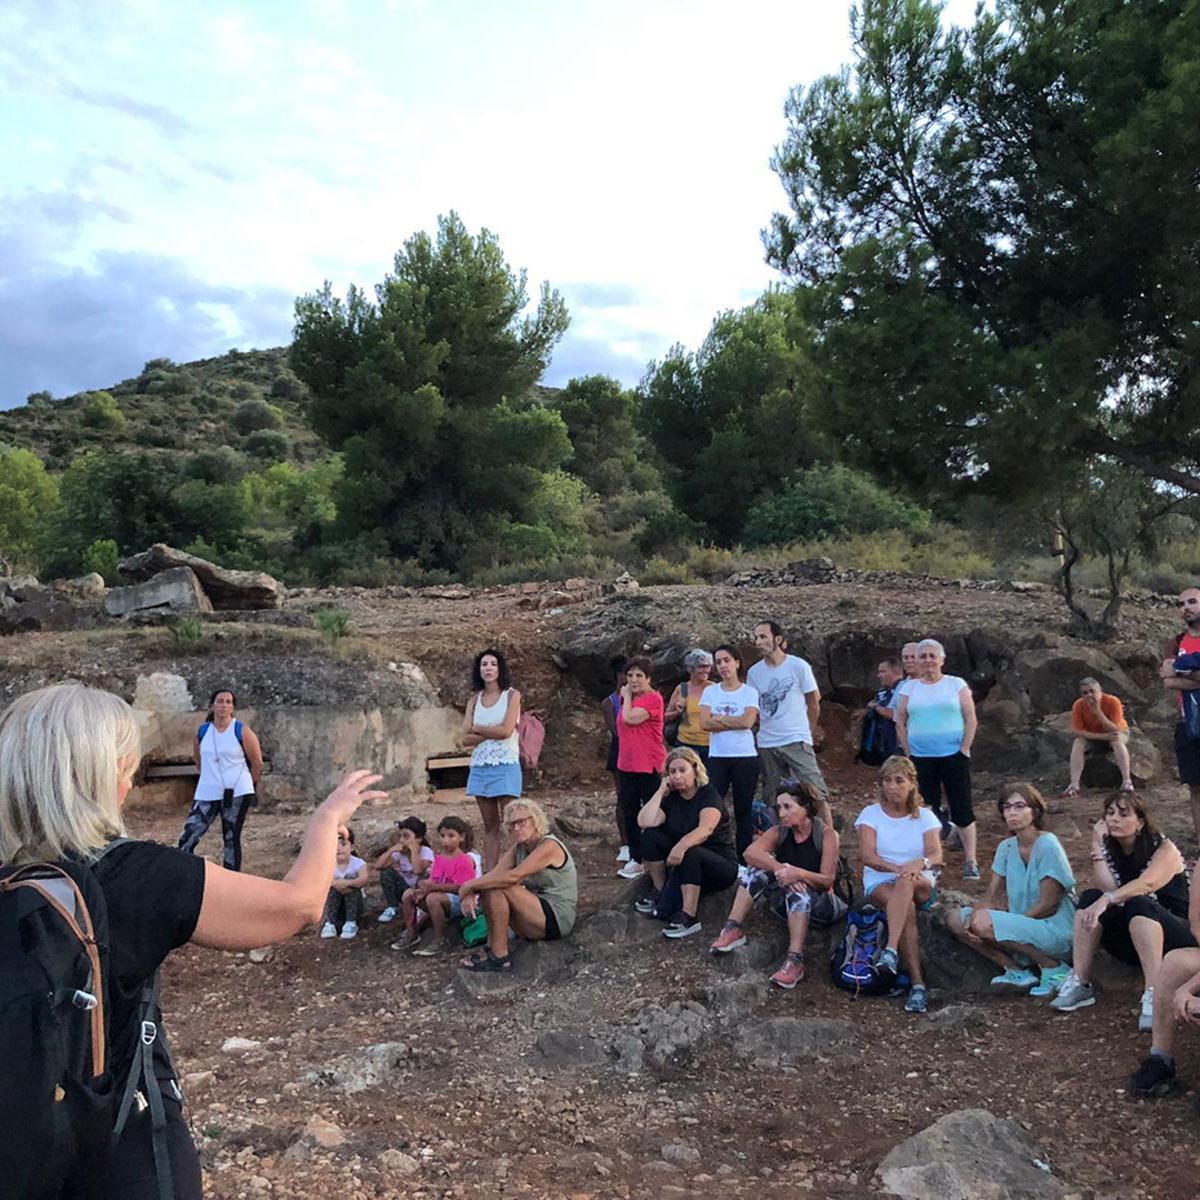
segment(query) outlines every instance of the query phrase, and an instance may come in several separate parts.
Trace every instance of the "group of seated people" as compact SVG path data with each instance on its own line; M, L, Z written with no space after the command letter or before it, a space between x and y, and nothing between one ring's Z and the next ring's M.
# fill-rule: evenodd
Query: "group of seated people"
M1096 1003L1090 970L1099 948L1142 971L1143 986L1137 1024L1142 1031L1167 1025L1181 985L1200 993L1200 889L1191 890L1180 850L1160 830L1142 797L1122 789L1108 798L1091 834L1093 886L1076 899L1076 879L1061 843L1045 826L1047 803L1032 784L1018 782L1003 787L996 806L1009 835L996 847L986 892L979 903L946 911L946 926L957 939L997 965L994 987L1050 998L1050 1007L1065 1014ZM668 754L663 782L637 814L650 890L634 904L639 913L667 920L663 936L677 940L700 932L700 896L738 884L730 912L710 950L721 955L747 944L746 919L759 901L788 923L788 951L769 981L789 990L804 978L806 938L811 921L833 922L846 910L834 889L840 862L840 836L819 816L823 795L809 783L788 779L778 785L774 805L777 822L752 840L739 867L727 811L697 753L681 746ZM907 1012L927 1012L928 996L921 965L917 912L935 906L943 850L940 821L921 799L916 768L909 758L894 754L879 767L880 799L864 808L855 821L865 902L887 913L887 941L877 964L882 972L909 978ZM1170 1049L1155 1042L1156 1062L1168 1062Z
M427 958L450 952L454 946L448 935L451 920L468 925L483 918L484 944L461 961L462 967L474 971L510 970L509 930L528 940L556 940L570 933L575 921L578 895L575 863L565 844L549 832L548 818L538 803L521 797L507 804L503 820L513 842L491 871L483 872L481 856L473 850L473 831L467 820L448 814L437 825L439 852L430 847L426 822L413 815L398 821L395 840L368 862L354 855L355 833L349 825L338 826L336 862L323 914L320 937L350 940L357 936L370 882L377 877L386 905L378 919L385 925L402 916L403 930L391 948ZM427 927L432 936L422 940Z

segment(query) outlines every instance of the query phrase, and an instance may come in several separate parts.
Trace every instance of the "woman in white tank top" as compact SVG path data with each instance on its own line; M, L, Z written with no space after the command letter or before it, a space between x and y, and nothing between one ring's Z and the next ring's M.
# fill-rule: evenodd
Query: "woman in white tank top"
M484 827L483 846L483 868L490 871L499 857L501 823L504 806L512 799L520 796L523 782L518 749L518 728L521 712L521 694L511 687L507 662L499 650L489 647L474 659L472 678L474 693L468 703L464 720L464 744L472 750L466 793L476 798Z
M192 853L218 814L221 818L225 868L240 871L242 854L241 833L250 805L254 802L263 764L260 744L253 731L234 717L236 698L231 689L220 689L212 695L207 721L198 730L193 749L193 759L200 773L192 806L178 844L180 849Z

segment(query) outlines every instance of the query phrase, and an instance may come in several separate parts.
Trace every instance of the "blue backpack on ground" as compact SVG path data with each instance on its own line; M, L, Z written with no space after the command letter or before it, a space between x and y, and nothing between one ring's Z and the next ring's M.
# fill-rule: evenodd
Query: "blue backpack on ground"
M831 975L834 983L845 990L861 995L885 995L892 992L898 980L892 973L879 970L878 961L887 944L888 926L885 912L871 907L847 913L845 933L831 951Z

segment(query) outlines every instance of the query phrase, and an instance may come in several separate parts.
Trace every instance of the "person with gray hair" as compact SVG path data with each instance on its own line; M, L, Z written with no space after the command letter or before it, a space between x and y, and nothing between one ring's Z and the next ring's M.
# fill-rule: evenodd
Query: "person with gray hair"
M693 648L683 657L683 667L688 673L688 680L676 686L669 699L664 713L665 739L669 746L686 746L694 749L703 762L707 763L710 746L710 733L702 726L700 710L701 697L709 683L713 667L713 655L701 648Z
M965 859L962 871L963 881L977 881L982 877L976 859L977 833L971 798L970 752L978 724L971 690L962 678L943 674L945 652L941 643L929 637L918 644L917 651L921 675L900 696L896 714L897 736L902 749L915 763L922 800L941 818L942 793L944 789L952 823L960 836Z
M107 915L107 985L100 994L115 1098L124 1098L113 1135L99 1150L62 1164L61 1200L85 1196L99 1200L154 1200L172 1192L177 1200L200 1200L200 1163L182 1112L182 1098L163 1035L158 992L158 969L173 950L188 943L223 950L250 950L286 939L320 917L335 864L338 831L364 801L387 799L387 793L370 789L381 777L361 770L349 774L312 814L296 861L281 881L230 870L174 848L127 837L121 810L140 762L140 737L132 709L116 695L74 683L46 687L21 696L0 713L0 864L7 868L48 864L86 865L104 898ZM7 1112L9 1139L24 1123L21 1113ZM17 1178L4 1180L13 1195L33 1195ZM30 1121L38 1098L30 1096Z
M1134 792L1128 743L1129 733L1120 698L1103 693L1099 681L1086 676L1079 684L1080 698L1074 702L1071 713L1073 740L1070 756L1070 783L1061 795L1067 798L1079 795L1086 756L1110 752L1121 774L1123 791Z

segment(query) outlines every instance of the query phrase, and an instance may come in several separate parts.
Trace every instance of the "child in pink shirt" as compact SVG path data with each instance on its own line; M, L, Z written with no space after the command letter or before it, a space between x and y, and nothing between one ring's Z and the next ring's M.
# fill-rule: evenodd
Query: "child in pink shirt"
M447 815L438 825L441 850L435 857L427 879L405 892L402 901L405 923L414 933L410 944L416 948L412 952L418 956L434 956L449 949L445 935L446 919L462 916L458 892L461 885L478 875L478 860L471 854L472 832L470 825L461 818ZM414 930L418 909L427 912L433 928L434 937L427 945L418 945L419 933Z

